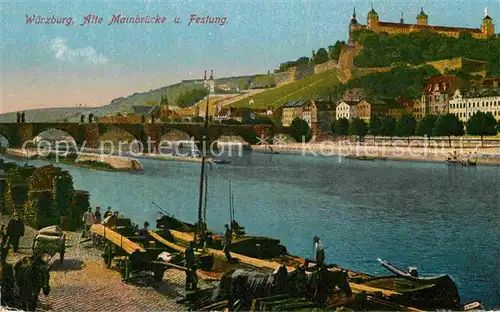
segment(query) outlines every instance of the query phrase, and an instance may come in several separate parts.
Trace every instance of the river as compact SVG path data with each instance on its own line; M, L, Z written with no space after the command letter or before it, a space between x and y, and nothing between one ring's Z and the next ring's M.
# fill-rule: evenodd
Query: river
M500 205L499 197L500 167L484 166L472 167L450 166L444 163L340 160L336 157L318 157L280 154L276 155L249 152L238 158L232 157L232 165L215 165L212 170L207 170L209 191L207 219L210 228L222 233L224 224L229 222L228 183L230 178L234 195L235 217L246 229L248 233L279 238L292 254L313 258L312 236L319 235L324 242L328 261L350 269L375 274L388 274L377 262L377 256L405 268L409 265L417 266L420 274L450 274L459 286L462 302L481 299L488 308L500 307ZM104 211L108 205L129 216L137 223L146 221L154 225L158 210L150 203L153 201L178 217L191 222L196 222L200 164L140 159L146 170L137 174L99 171L59 165L72 172L75 188L90 190L92 206L100 205ZM35 166L46 162L32 161Z

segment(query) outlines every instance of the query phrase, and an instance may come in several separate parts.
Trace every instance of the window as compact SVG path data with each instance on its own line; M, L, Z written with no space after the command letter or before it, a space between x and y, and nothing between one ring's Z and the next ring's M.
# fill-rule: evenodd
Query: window
M436 95L435 98L435 102L438 102L439 100L439 95Z

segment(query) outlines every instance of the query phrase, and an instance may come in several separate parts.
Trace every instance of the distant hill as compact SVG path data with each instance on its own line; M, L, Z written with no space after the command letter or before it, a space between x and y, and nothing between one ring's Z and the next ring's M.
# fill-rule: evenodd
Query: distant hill
M62 122L66 119L71 119L81 115L84 112L88 111L90 109L87 107L70 107L66 108L49 108L45 109L25 110L25 122ZM17 116L17 112L9 112L11 113L0 114L0 123L16 122Z

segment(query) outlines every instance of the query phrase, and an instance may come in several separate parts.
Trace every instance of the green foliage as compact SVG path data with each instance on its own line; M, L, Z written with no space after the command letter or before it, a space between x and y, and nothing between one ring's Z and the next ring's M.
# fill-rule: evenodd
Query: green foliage
M52 192L48 191L29 191L28 201L24 205L24 212L23 216L27 224L36 229L42 228L48 226L58 224L60 223L59 214L52 207L53 205Z
M464 57L488 62L487 70L489 75L496 75L500 74L500 59L497 52L500 51L500 40L497 36L489 39L474 39L470 36L460 36L460 38L454 38L434 33L427 31L387 36L377 34L373 32L365 30L361 30L354 33L355 40L365 47L354 59L355 65L359 67L378 67L389 66L397 62L402 61L414 65L421 64L428 61L433 61L458 57Z
M364 137L368 133L368 129L367 125L363 120L358 118L354 118L350 123L349 132L350 135L355 135L359 137L360 138Z
M416 134L419 136L425 136L425 135L430 138L433 134L433 129L434 129L437 118L435 115L427 115L417 123Z
M338 136L344 136L349 134L349 123L348 119L344 118L337 119L334 125L334 134Z
M163 116L159 119L164 123L168 123L172 122L172 119L169 117Z
M328 55L331 60L335 60L338 61L342 48L342 47L346 46L346 42L344 41L336 41L336 43L332 46L333 45L328 46Z
M403 95L408 99L416 99L420 98L425 86L425 78L438 74L440 73L431 66L424 66L419 68L399 67L394 68L387 72L376 72L359 77L355 77L337 89L337 95L343 95L347 89L362 88L368 97L387 97L396 98Z
M199 123L200 123L204 122L204 118L200 116L196 116L192 118L192 122Z
M252 97L254 101L253 108L268 108L275 109L288 102L293 100L308 99L314 98L319 90L323 90L330 89L339 84L338 76L342 74L339 70L333 70L325 72L311 75L299 80L280 87L264 91L257 94ZM243 99L233 103L231 107L248 107L248 99Z
M237 121L239 120L233 119L224 119L226 120L221 120L222 125L223 124L232 125L241 125L241 122Z
M73 194L74 190L72 177L70 173L66 171L62 171L59 175L54 178L53 189L53 211L62 216L68 216L69 211L68 210L70 206L73 199Z
M168 105L168 97L166 94L161 96L160 105Z
M180 94L177 100L177 106L181 107L186 107L191 106L197 102L203 99L208 93L208 91L204 89L193 89Z
M471 116L467 123L467 133L470 135L476 135L481 136L481 141L483 138L483 136L490 135L497 135L497 128L496 130L497 123L494 117L490 112L486 113L478 111L473 115Z
M291 68L294 67L301 65L309 64L310 63L310 59L307 57L301 57L295 61L290 61L280 64L279 69L274 72L282 72L286 71Z
M295 118L290 125L291 131L291 136L298 142L309 142L312 137L312 132L308 124L305 120L299 118Z
M497 132L500 132L500 119L497 124Z
M80 227L83 215L87 210L90 206L89 199L89 192L80 190L75 190L73 194L73 199L71 203L71 207L69 211L68 220L69 230L75 230Z
M271 125L275 125L275 122L277 121L274 121L270 118L266 116L259 116L261 117L257 117L254 119L249 120L248 124L254 124Z
M409 137L414 135L415 133L417 123L415 119L412 115L403 115L398 121L397 123L396 130L398 136L403 137Z
M369 133L374 136L377 136L381 134L382 132L382 122L381 118L377 117L374 117L370 119L369 129Z
M437 119L433 132L433 136L448 136L449 140L449 145L451 148L451 136L459 136L464 134L463 124L459 121L458 117L452 114L448 114L442 115Z
M382 119L382 124L381 135L385 136L389 136L391 137L395 135L396 133L396 122L395 118L391 117L392 116L387 116Z
M313 64L321 64L326 62L329 61L329 56L327 50L324 48L319 48L316 53L313 50L313 56L312 60Z
M77 163L80 164L88 166L94 168L112 169L114 169L111 165L105 162L96 161L90 160L85 160L87 161L82 161Z

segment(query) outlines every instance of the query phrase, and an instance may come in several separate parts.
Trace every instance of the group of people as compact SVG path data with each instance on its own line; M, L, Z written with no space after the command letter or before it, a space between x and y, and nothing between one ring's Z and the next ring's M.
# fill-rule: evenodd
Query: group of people
M118 216L118 211L112 212L111 211L111 207L108 207L107 211L105 212L103 218L100 210L100 206L96 206L95 211L94 210L93 212L91 207L89 207L87 212L85 212L83 216L82 221L84 224L84 230L81 237L84 238L88 238L90 229L93 224L101 224L101 222L105 222L108 218L114 215Z
M0 260L2 264L6 264L7 255L12 245L13 252L17 253L19 249L19 241L22 236L24 236L25 230L24 224L17 213L14 213L12 219L8 221L7 229L3 224L0 228Z
M24 112L20 113L18 111L17 116L17 123L25 123L25 114Z

